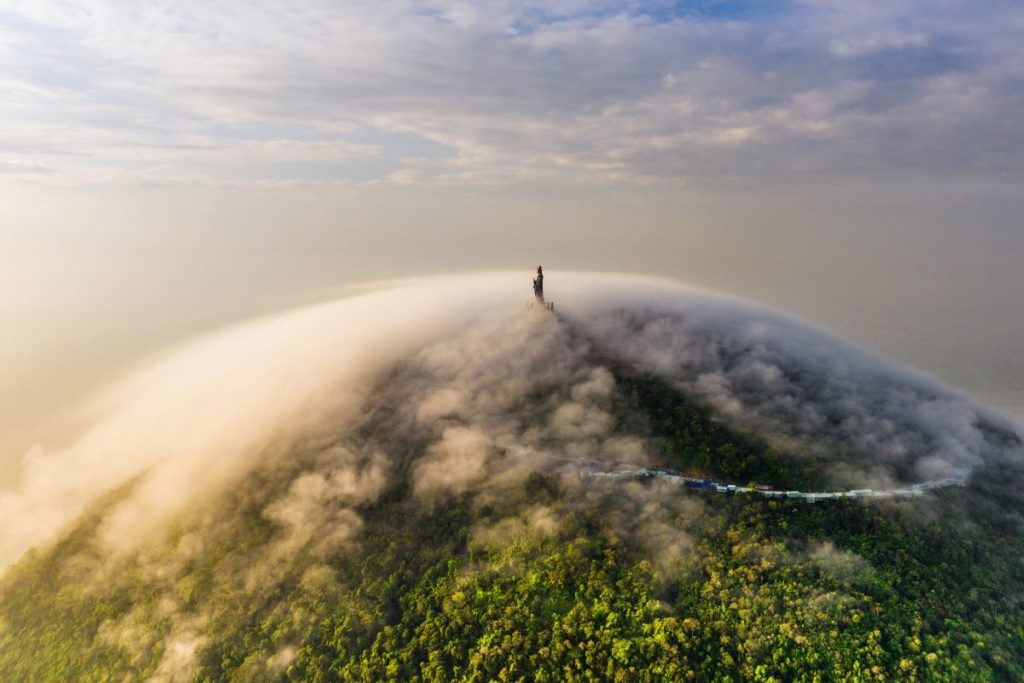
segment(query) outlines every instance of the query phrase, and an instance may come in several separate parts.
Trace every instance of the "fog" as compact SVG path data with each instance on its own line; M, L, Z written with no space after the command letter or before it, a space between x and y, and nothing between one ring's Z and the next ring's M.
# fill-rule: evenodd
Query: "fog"
M540 262L557 269L632 271L669 277L704 288L752 299L803 316L1008 411L1024 415L1024 368L1016 351L1024 342L1024 322L1017 313L1017 292L1024 290L1024 272L1018 267L1024 251L1010 208L995 226L971 217L954 191L945 199L927 194L875 199L886 209L867 208L833 193L816 197L820 207L739 196L728 199L728 212L688 196L670 204L655 196L579 214L578 197L560 205L525 197L493 199L467 194L438 207L431 201L400 193L386 206L359 207L339 200L300 202L336 217L330 221L302 212L282 217L268 200L246 196L244 213L203 202L201 216L187 197L147 210L141 198L117 217L122 222L146 212L147 230L105 236L109 217L87 203L65 212L60 204L37 203L45 215L30 224L43 226L49 217L64 227L33 230L33 241L0 240L0 453L0 488L17 478L22 456L35 445L67 442L89 421L70 408L107 383L193 335L256 316L333 299L364 282L449 271L514 267L526 271ZM0 229L29 232L23 217L11 212ZM923 222L900 206L918 203L928 214ZM276 231L288 225L287 241Z
M195 339L142 367L87 401L88 427L66 447L39 447L28 456L21 484L0 495L0 515L14 521L0 533L0 563L9 564L28 548L49 541L99 495L134 478L136 485L102 522L101 535L110 553L134 549L182 511L199 509L248 472L299 451L312 453L313 465L264 514L289 530L278 551L281 557L322 534L323 553L336 552L360 526L354 506L375 499L396 467L411 466L414 494L428 505L468 492L493 497L543 463L576 456L642 463L650 459L642 442L613 438L609 402L615 379L593 354L656 374L705 400L730 422L762 432L781 445L832 459L830 474L837 482L878 486L971 472L980 466L1020 460L1019 447L992 439L992 430L1015 430L1007 417L926 376L907 369L806 322L759 305L648 277L549 271L548 290L558 316L531 309L527 278L513 271L375 284L366 292L236 325ZM352 451L343 440L372 410L393 409L426 445L422 458L403 463L397 454L409 449ZM651 511L652 523L642 533L658 539L667 533L664 521ZM259 572L273 573L273 552L249 580L260 583ZM539 387L549 388L543 405L533 404ZM666 545L685 548L685 536Z

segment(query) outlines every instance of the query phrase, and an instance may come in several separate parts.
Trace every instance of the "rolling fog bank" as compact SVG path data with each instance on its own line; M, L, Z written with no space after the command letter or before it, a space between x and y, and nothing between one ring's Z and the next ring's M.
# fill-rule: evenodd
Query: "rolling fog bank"
M0 560L8 564L30 547L50 539L98 496L133 480L133 492L104 522L115 545L132 544L185 509L215 495L268 458L282 457L295 445L348 430L381 404L371 391L392 371L414 360L434 374L396 395L412 403L427 429L440 429L453 414L461 420L452 431L443 430L435 454L418 463L426 489L451 486L452 476L473 485L488 478L490 448L515 449L544 442L535 431L567 440L553 457L591 457L602 449L613 418L595 406L614 386L608 367L587 353L664 379L702 400L724 419L810 457L825 458L830 478L840 485L881 488L921 480L968 475L981 466L1019 459L1019 445L1001 440L999 433L1015 430L1008 418L927 377L853 344L817 326L763 306L643 276L549 272L549 294L559 315L552 316L527 305L519 272L429 278L386 284L370 291L249 321L204 335L138 369L91 399L85 412L92 416L82 434L65 446L35 448L26 459L22 482L0 495L3 517L20 520L0 537ZM572 401L543 408L552 415L535 426L516 401L545 385L572 387ZM630 460L643 463L643 449L632 448Z

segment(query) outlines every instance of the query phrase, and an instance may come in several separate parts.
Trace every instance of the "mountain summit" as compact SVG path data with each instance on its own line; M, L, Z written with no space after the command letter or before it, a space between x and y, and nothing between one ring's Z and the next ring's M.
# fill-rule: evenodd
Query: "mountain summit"
M994 411L803 322L753 305L637 278L560 274L558 315L537 315L501 292L514 280L503 274L420 283L260 321L201 340L117 388L118 406L76 445L39 460L22 490L0 499L1 510L28 510L39 523L2 547L29 546L0 581L0 676L3 680L618 681L1010 680L1024 678L1024 574L1021 570L1022 446L1016 427ZM804 500L714 494L652 478L591 477L586 471L625 464L781 491L903 487L947 476L965 483L911 498Z

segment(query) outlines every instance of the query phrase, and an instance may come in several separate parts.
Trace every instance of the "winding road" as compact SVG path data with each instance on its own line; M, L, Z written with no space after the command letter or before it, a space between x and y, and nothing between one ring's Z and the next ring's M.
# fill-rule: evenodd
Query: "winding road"
M582 476L589 479L638 480L657 478L691 489L731 495L744 494L780 499L801 499L811 503L830 500L853 498L910 498L922 496L929 491L954 486L963 486L967 479L966 475L926 481L900 488L879 490L865 488L840 491L808 492L793 490L778 490L765 486L748 487L707 479L686 476L677 471L638 467L616 463L605 463L582 459L571 459L572 463L580 467Z

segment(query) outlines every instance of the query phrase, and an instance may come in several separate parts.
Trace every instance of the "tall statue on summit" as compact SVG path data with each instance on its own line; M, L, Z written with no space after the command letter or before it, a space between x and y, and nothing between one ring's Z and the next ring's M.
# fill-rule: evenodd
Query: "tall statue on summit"
M542 266L537 266L537 275L533 280L533 288L535 297L538 303L544 305L545 303L544 299L543 284L544 275L543 274Z

